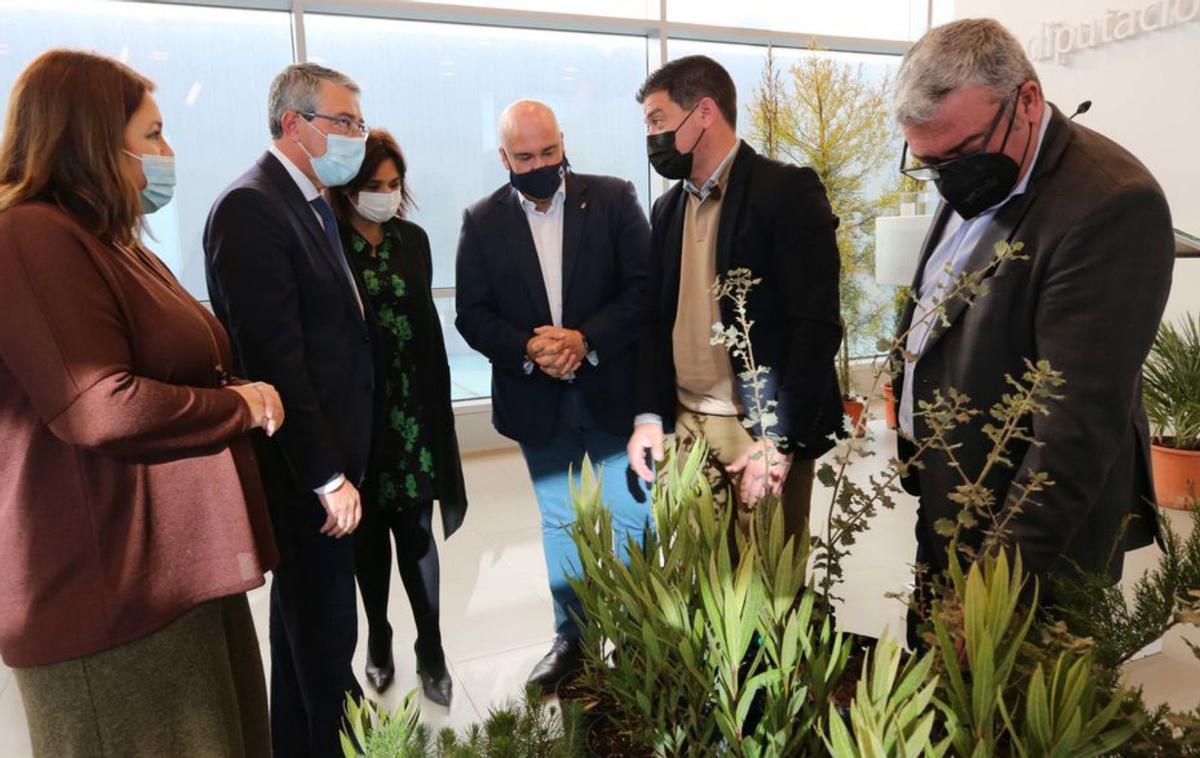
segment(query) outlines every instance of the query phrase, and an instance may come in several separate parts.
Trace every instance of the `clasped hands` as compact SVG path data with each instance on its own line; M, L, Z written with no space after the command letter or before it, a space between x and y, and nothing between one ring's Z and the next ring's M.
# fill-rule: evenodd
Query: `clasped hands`
M780 496L792 463L791 455L779 451L774 440L768 437L759 439L731 464L725 468L728 474L738 477L738 500L744 510L752 510L755 504L768 493L775 496Z
M792 464L792 456L779 450L774 440L767 436L757 440L733 462L726 467L726 472L737 481L738 501L743 509L750 510L767 494L780 496ZM648 455L656 464L664 461L664 436L660 422L637 424L627 447L629 464L636 474L646 482L653 482L655 475L646 459Z
M553 326L541 326L534 329L534 335L526 343L526 356L544 373L556 379L569 379L582 364L587 352L583 335L580 331Z

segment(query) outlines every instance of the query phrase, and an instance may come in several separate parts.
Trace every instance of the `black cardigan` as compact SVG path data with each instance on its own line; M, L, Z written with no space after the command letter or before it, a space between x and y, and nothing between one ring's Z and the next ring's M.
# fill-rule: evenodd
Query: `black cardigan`
M413 353L421 358L416 374L420 402L426 416L423 421L429 427L435 462L443 533L448 538L463 522L467 508L467 501L450 392L451 386L448 360L440 322L432 296L432 259L428 236L421 227L411 222L397 218L387 222L401 241L399 252L394 258L408 287L412 301ZM387 423L386 414L375 412L374 417L375 429L367 475L368 480L402 453L386 442L391 436L382 432ZM383 344L375 324L372 335L376 358L376 408L380 407L382 389L385 385L382 374L391 363L389 357L378 355ZM343 248L346 252L352 249L350 224L344 220L339 224ZM361 278L361 271L353 256L347 254L356 276Z

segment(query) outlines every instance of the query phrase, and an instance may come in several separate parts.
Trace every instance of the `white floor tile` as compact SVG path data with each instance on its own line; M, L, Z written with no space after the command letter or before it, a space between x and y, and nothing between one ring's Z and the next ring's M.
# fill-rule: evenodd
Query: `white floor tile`
M490 535L486 539L489 552L498 562L510 567L517 572L530 589L547 600L551 598L547 568L542 540L542 532L539 528Z
M32 755L32 747L29 740L24 711L17 684L11 679L0 694L0 754L6 758L25 758ZM10 674L5 668L5 675Z
M522 697L526 680L533 667L549 650L549 641L456 663L455 670L463 681L473 703L482 715L486 715L489 709L499 707L511 701L518 701Z

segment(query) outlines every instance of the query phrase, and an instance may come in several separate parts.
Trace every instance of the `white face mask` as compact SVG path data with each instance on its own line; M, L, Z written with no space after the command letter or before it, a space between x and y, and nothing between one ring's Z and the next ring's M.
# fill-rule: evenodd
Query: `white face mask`
M401 189L386 193L364 192L358 193L358 200L352 202L357 212L364 218L373 222L382 223L387 221L396 216L403 199L403 193Z

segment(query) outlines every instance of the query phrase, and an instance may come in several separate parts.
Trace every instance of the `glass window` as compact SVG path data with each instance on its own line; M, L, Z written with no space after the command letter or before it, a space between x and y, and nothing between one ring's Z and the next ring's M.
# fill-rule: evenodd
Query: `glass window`
M409 163L408 181L417 206L412 218L428 232L434 256L434 287L454 287L455 256L463 210L508 181L498 154L497 120L501 111L514 100L525 96L544 100L555 109L564 133L566 152L578 172L616 175L634 182L644 204L648 198L649 178L640 113L633 95L646 75L647 39L642 37L540 31L308 14L305 19L308 58L345 72L361 84L364 115L369 123L392 131ZM443 323L456 391L463 397L486 396L489 382L480 380L481 358L468 349L453 329L453 305L448 299L443 305Z
M891 206L900 178L897 169L901 144L898 131L893 130L883 152L884 158L871 166L848 166L844 175L862 175L856 198L834 203L842 218L838 241L843 248L843 270L853 270L853 280L843 287L843 313L850 335L850 349L853 357L876 355L878 338L890 336L897 308L894 288L878 286L874 280L874 215L892 215L898 211ZM750 108L762 86L767 54L766 47L672 40L667 49L672 59L695 54L709 55L726 67L734 80L739 102L738 129L740 135L762 152L763 146L751 122ZM790 48L773 48L775 64L784 92L794 92L794 83L789 71L798 63L815 57L843 65L848 73L875 88L894 77L900 62L899 56L816 51ZM805 162L802 156L782 154L779 159L793 162ZM885 112L886 123L891 124L891 113Z
M490 9L506 9L600 16L614 18L657 18L660 13L660 0L558 0L552 4L544 0L417 0L432 5L444 5L469 6Z
M905 40L916 39L925 31L928 11L927 0L858 0L838 3L821 0L794 0L790 2L775 0L744 0L734 3L723 0L668 0L667 14L670 21L704 24L714 26L732 26L790 32L863 38Z
M118 2L57 2L17 0L0 5L0 91L6 97L20 71L39 53L57 46L96 51L117 57L157 83L155 97L164 116L166 136L176 153L178 186L172 203L149 218L154 238L146 241L197 298L207 299L201 235L209 209L219 192L252 164L269 143L266 114L268 86L275 73L293 61L289 13Z

